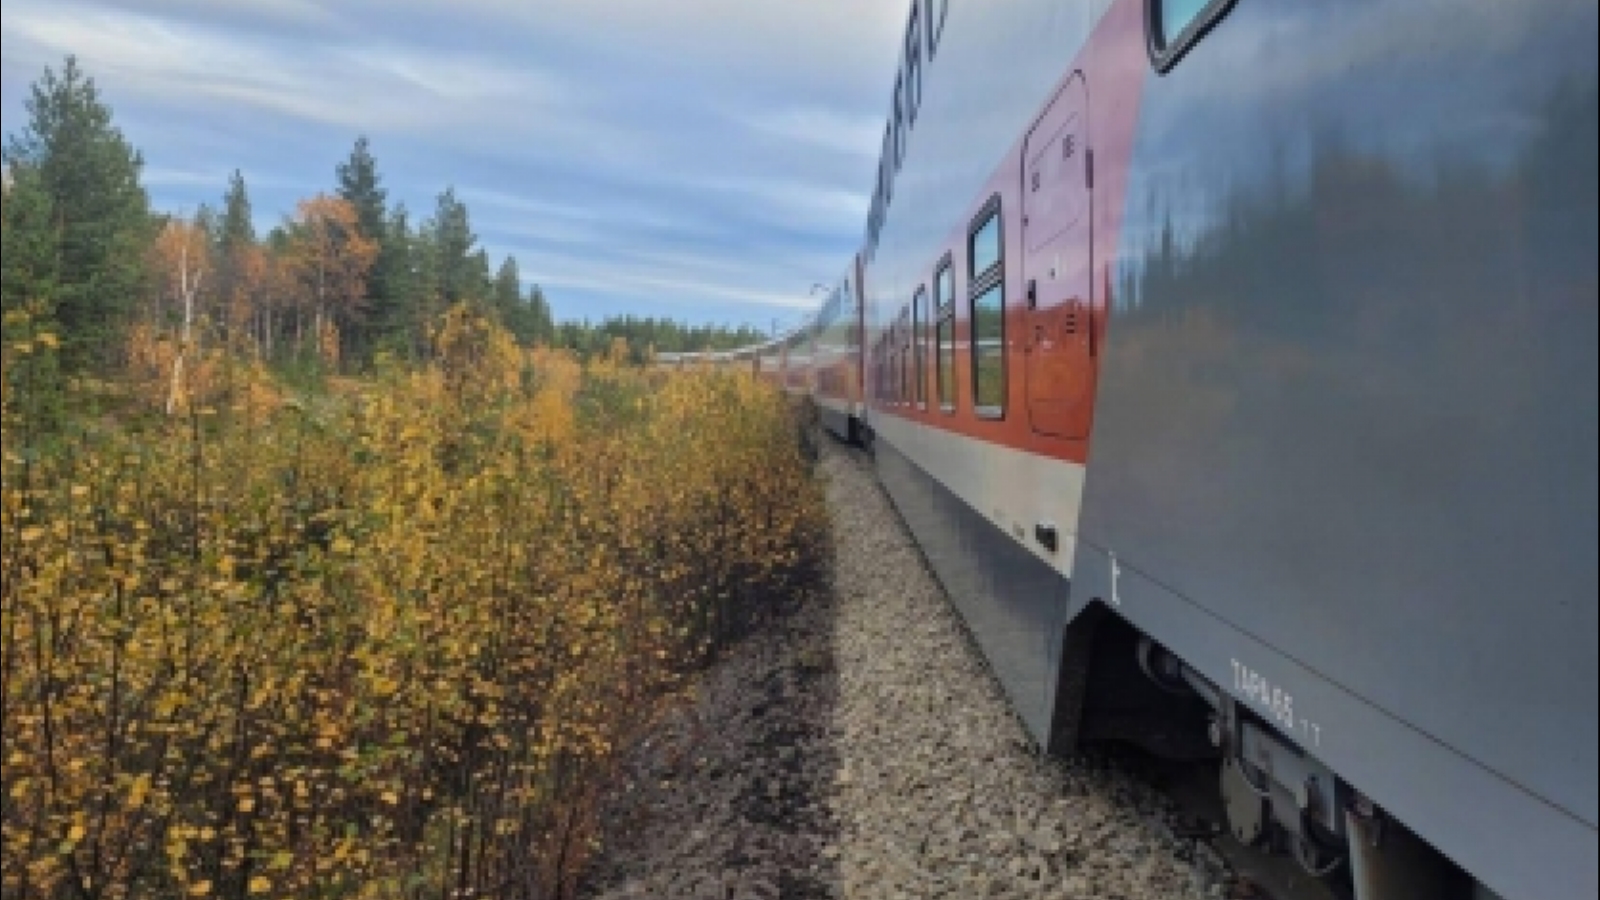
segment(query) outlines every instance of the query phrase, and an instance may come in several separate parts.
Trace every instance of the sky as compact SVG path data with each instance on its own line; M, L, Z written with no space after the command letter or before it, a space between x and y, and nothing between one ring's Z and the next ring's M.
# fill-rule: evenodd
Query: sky
M124 133L145 159L144 182L157 209L185 214L220 200L234 168L244 173L259 231L278 223L298 199L335 188L335 168L365 134L392 202L405 202L414 223L431 214L437 194L451 185L470 210L475 231L495 262L514 255L525 282L540 284L559 318L596 318L623 313L771 329L792 326L818 301L811 288L841 277L862 234L907 0L6 0L0 7L0 114L6 135L22 129L30 84L72 53L97 85Z

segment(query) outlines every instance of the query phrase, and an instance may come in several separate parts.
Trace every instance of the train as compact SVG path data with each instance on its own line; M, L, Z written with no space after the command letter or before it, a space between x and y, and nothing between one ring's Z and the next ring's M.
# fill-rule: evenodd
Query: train
M1111 739L1214 768L1228 829L1240 842L1287 855L1357 900L1587 900L1597 897L1597 784L1600 708L1597 596L1597 8L1593 0L1007 0L913 0L903 33L862 240L803 325L759 347L682 359L747 371L811 405L829 431L862 447L1033 741L1052 754Z

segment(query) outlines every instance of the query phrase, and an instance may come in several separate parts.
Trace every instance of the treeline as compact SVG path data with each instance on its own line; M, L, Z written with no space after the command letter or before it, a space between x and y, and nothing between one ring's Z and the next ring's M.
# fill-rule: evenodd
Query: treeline
M328 190L308 197L265 234L258 234L246 179L235 170L217 207L203 206L190 214L154 212L141 181L142 157L117 127L93 80L69 56L59 72L49 69L32 86L24 129L8 136L4 147L3 252L0 303L59 336L60 369L67 374L107 372L162 341L197 355L202 347L222 345L276 364L310 363L349 371L367 367L381 354L422 362L433 352L429 330L442 312L462 302L494 316L524 345L562 346L586 355L608 351L617 337L626 340L635 361L655 350L721 349L760 339L759 332L628 317L589 322L555 322L547 299L537 283L526 287L516 259L508 256L496 266L473 232L469 210L451 187L440 193L430 214L418 218L400 202L391 202L366 137L359 137Z
M735 328L712 325L691 326L663 318L626 316L608 318L595 325L586 322L563 321L556 326L554 344L575 351L586 358L609 352L618 339L625 341L630 349L630 361L642 362L651 350L659 352L695 352L707 350L726 350L763 342L769 337L759 330L746 326Z

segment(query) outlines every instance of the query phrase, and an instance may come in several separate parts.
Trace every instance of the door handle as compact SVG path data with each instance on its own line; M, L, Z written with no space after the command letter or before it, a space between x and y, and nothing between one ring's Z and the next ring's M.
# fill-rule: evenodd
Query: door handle
M1027 283L1026 294L1028 306L1029 310L1037 308L1037 284L1036 279L1029 279Z

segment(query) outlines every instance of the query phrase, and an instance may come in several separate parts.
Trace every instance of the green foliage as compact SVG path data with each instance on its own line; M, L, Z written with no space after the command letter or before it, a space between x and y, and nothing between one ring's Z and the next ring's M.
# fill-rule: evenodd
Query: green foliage
M457 303L484 299L487 274L486 259L479 256L475 248L478 237L472 232L467 208L456 196L452 186L438 196L434 217L423 227L427 239L432 245L438 296L446 308Z
M19 185L33 178L44 203L44 215L31 217L30 224L47 223L49 247L55 260L47 315L61 328L63 366L69 371L105 370L113 360L134 298L143 286L143 262L150 235L147 198L139 180L142 160L113 123L111 110L102 102L96 85L69 56L60 73L47 68L26 101L28 121L20 133L8 136L4 161Z
M363 135L358 138L347 161L337 167L338 196L354 206L361 233L378 244L378 254L366 280L366 295L361 306L361 318L346 323L341 335L345 348L342 356L366 360L384 334L389 331L396 316L394 306L395 291L390 283L395 277L396 254L389 246L392 242L388 233L389 219L386 190L382 187L376 161L371 153L368 139Z
M357 139L349 159L337 167L338 195L349 203L356 209L360 225L366 237L382 241L387 223L386 191L382 187L375 160L370 151L368 139L362 136Z
M693 352L727 350L759 343L766 338L762 333L748 327L730 328L714 325L693 326L663 318L625 316L606 318L599 323L565 321L554 327L556 345L575 351L585 358L600 354L608 354L617 339L624 341L628 351L628 362L641 365L652 348L655 352Z
M241 172L236 169L230 177L228 189L224 197L223 213L219 226L218 244L220 250L227 254L255 244L256 238L252 215L252 210L245 181Z
M682 678L775 605L802 598L818 577L826 547L820 493L797 449L784 398L744 374L659 372L520 347L491 319L462 304L434 324L432 363L294 398L262 368L235 361L231 387L198 399L182 416L80 421L65 443L41 444L7 393L3 435L0 739L5 787L3 881L6 898L320 897L324 898L567 897L591 844L594 802L621 748L637 737Z

